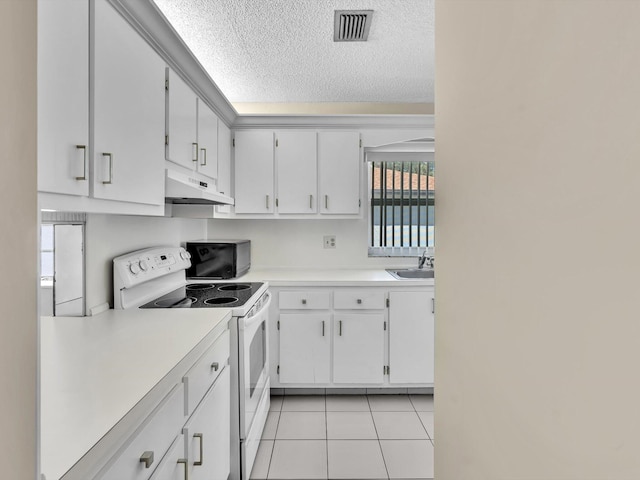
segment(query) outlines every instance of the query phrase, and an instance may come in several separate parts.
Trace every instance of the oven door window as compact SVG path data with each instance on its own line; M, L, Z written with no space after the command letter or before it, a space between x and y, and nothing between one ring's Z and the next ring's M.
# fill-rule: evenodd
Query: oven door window
M263 321L260 328L258 328L251 341L249 354L250 370L250 397L252 398L257 385L260 379L261 374L265 368L266 360L266 345L265 324Z

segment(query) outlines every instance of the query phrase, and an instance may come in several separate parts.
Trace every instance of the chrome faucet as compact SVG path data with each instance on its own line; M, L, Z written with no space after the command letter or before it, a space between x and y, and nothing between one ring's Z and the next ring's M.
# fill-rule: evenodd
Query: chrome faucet
M426 247L422 254L419 258L418 265L418 269L423 269L424 265L428 260L428 264L429 268L433 268L434 266L434 257L431 257L427 256L428 247L427 249Z
M422 255L419 258L418 265L418 269L422 269L427 259L426 255L427 253L428 248L425 248Z

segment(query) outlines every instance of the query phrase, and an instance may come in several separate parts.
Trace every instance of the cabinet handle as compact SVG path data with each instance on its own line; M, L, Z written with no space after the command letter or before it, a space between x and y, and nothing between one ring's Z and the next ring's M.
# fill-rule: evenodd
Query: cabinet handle
M192 436L199 439L199 456L200 460L198 461L194 461L194 466L199 466L203 465L203 434L201 433L196 433Z
M150 468L154 461L154 452L152 451L145 451L141 456L139 462L145 464L145 468Z
M86 145L76 145L76 149L82 149L83 151L83 173L81 177L75 177L75 179L79 181L86 180L87 155L87 149Z
M339 336L342 336L342 322L340 319L339 324Z
M269 195L266 195L266 208L268 211L269 207Z
M327 195L325 195L325 209L328 209L328 200L329 196Z
M194 142L193 144L192 142L192 160L193 162L197 162L198 160L198 143Z
M219 363L217 362L215 362L211 364L211 369L212 369L217 372L219 368Z
M188 461L186 458L180 458L182 459L178 459L177 462L179 464L183 464L184 470L184 480L189 480L189 476Z
M310 200L309 207L311 210L313 207L313 195L309 195Z
M362 299L357 299L357 304L362 304Z
M112 153L108 153L104 152L106 153L102 153L103 158L108 156L109 160L109 179L108 181L104 181L101 183L106 184L112 184L113 176L113 157Z
M325 334L325 321L322 321L322 335L324 338Z
M302 304L305 305L307 304L307 300L306 299L302 299Z
M203 155L202 154L203 160L203 162L199 164L202 166L206 166L207 164L207 159L206 148L201 148L200 150Z

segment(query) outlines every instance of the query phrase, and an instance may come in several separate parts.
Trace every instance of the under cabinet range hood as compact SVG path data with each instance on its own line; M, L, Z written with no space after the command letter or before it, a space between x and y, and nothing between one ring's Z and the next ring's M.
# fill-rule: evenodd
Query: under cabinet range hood
M170 169L166 169L165 194L166 203L190 205L234 205L234 199L217 191L213 181L208 181L202 180L193 176Z

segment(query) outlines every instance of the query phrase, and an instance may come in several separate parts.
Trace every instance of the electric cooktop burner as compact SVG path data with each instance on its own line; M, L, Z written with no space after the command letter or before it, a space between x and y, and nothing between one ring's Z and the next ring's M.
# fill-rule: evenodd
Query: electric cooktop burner
M207 290L215 288L215 284L189 284L185 286L187 290L194 290L196 291Z
M262 287L263 283L257 282L253 283L232 283L212 284L208 283L200 284L188 284L148 303L141 306L140 308L195 308L238 307L243 305Z
M218 287L218 290L223 291L239 291L248 289L252 288L250 284L230 284L228 285L223 285Z
M227 305L238 301L238 298L234 297L215 297L213 298L209 298L203 302L207 305Z

